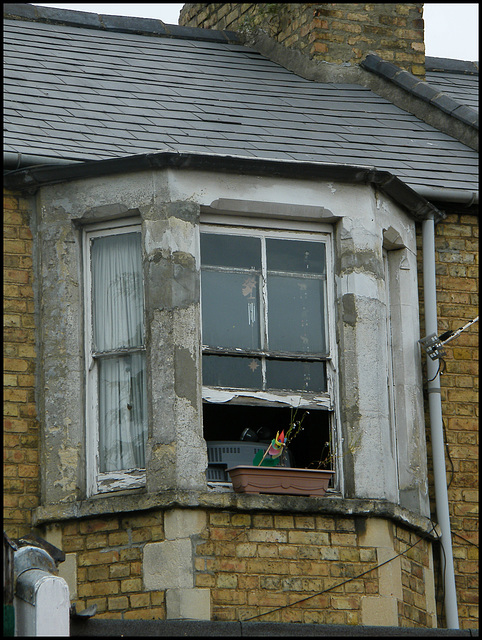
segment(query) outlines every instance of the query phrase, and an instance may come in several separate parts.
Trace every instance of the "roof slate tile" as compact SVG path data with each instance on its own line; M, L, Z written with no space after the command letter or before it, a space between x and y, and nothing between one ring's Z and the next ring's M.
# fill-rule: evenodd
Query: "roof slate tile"
M413 185L437 186L442 175L444 188L474 189L478 178L475 168L477 153L358 84L311 82L291 72L241 44L230 41L234 36L221 32L175 27L155 21L97 16L100 25L83 24L80 14L67 26L22 20L5 20L5 68L6 150L82 160L96 160L165 150L225 154L260 158L353 164L386 169ZM406 83L414 83L397 66L372 59L373 64ZM429 96L428 86L420 82L417 86ZM440 101L454 110L460 105ZM155 31L149 35L146 30L149 24Z

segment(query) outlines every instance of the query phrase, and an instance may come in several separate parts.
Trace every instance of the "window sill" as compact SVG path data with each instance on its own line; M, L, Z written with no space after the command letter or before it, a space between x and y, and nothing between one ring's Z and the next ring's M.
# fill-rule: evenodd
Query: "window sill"
M385 500L357 499L346 499L334 491L322 497L315 497L257 494L240 494L229 490L227 486L220 490L209 488L203 491L172 490L149 494L143 490L122 491L111 495L102 494L80 501L42 505L33 511L33 525L38 526L50 523L73 519L95 517L121 513L129 513L147 510L174 508L200 508L217 510L234 509L242 512L251 511L271 511L302 514L315 512L319 515L326 515L354 517L376 517L391 520L397 524L408 528L433 540L440 539L440 529L437 524L434 531L432 520Z

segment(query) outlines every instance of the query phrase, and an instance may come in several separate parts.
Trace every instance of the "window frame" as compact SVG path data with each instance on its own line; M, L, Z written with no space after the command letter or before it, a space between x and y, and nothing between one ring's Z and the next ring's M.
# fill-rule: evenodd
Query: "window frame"
M260 236L292 240L318 240L325 243L326 276L325 302L326 356L322 357L326 364L326 374L327 392L311 392L296 390L250 390L229 387L223 388L205 385L202 381L202 396L203 402L215 403L244 404L263 406L285 406L303 409L320 409L328 411L330 419L330 434L335 451L341 451L342 438L339 415L338 362L336 340L335 276L334 267L334 230L332 225L294 220L274 220L246 217L239 217L235 219L231 216L202 214L199 229L199 235L203 232L242 235L252 234ZM334 465L338 472L335 477L336 491L342 490L341 460L336 455ZM201 361L207 347L202 340L201 351ZM202 336L202 303L200 312ZM201 301L202 299L202 273L201 275ZM200 265L202 270L201 256Z
M128 219L97 223L86 225L82 230L83 274L84 324L85 380L85 429L86 463L86 491L87 497L99 494L129 489L138 489L146 486L146 469L133 469L117 471L103 472L99 470L100 455L99 446L99 430L98 407L99 402L98 387L98 365L93 349L92 273L91 268L91 241L95 238L134 233L142 233L140 219L130 218ZM144 344L135 350L146 353L145 325L146 315L144 287ZM130 349L125 353L134 351Z

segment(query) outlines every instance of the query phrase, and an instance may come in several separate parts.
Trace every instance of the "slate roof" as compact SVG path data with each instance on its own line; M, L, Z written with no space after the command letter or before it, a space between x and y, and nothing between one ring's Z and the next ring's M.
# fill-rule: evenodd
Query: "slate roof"
M436 88L445 93L462 104L478 111L479 83L479 71L477 63L468 61L461 61L449 59L433 57L426 57L426 81Z
M107 30L94 21L107 17L59 10L55 15L73 15L80 26L11 19L4 20L4 150L44 157L46 161L58 158L85 161L121 157L159 151L196 152L259 158L370 166L391 172L411 186L477 191L477 152L359 85L322 83L305 80L249 48L235 42L234 34L170 26L171 36L149 33L155 20L118 17ZM41 15L47 8L34 7Z

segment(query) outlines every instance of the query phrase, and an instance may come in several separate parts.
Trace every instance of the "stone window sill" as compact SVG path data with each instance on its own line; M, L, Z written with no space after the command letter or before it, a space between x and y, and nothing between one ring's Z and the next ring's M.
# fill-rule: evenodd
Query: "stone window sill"
M33 525L37 526L60 521L158 509L181 508L194 508L247 511L271 511L281 513L285 512L302 514L315 512L319 515L330 515L342 517L377 517L392 520L395 524L406 527L433 540L438 540L441 534L439 526L433 524L430 519L415 513L386 500L364 499L348 499L333 491L321 497L289 496L285 495L241 494L230 491L208 490L202 491L172 490L149 494L144 490L124 491L109 495L103 494L79 501L42 505L35 510L33 516Z

